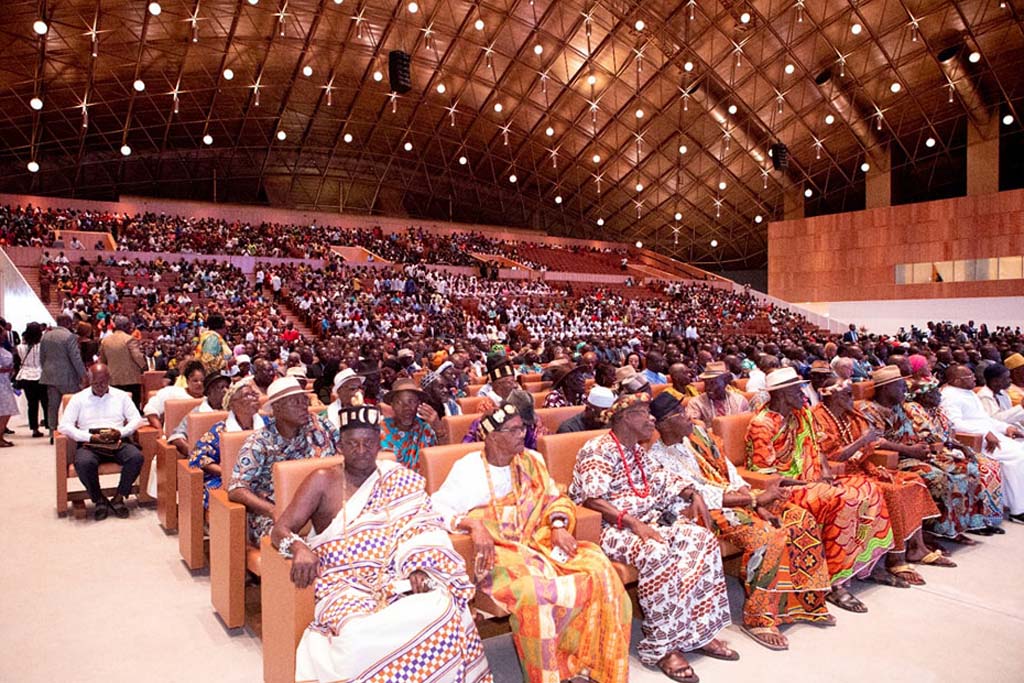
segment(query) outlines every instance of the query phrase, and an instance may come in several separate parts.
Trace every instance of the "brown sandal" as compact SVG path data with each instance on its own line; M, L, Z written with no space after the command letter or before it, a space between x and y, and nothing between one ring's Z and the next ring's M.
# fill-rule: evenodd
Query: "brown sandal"
M695 673L693 668L682 654L678 652L672 652L665 656L658 662L657 666L666 677L678 683L699 683L699 678ZM685 663L681 666L672 666L668 664L669 659L675 657L681 659Z

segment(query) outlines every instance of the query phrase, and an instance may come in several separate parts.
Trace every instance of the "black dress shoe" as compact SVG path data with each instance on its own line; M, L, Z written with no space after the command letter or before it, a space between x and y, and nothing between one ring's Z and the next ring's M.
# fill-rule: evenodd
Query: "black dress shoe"
M94 510L93 516L96 521L100 521L104 520L108 517L110 509L109 503L102 502L97 504Z
M3 435L12 435L16 433L13 430L5 428L3 433L5 434Z
M996 526L987 526L986 528L993 534L998 535L1002 535L1006 533L1006 531L1000 527Z
M113 500L110 502L110 506L114 513L118 518L125 519L129 517L129 510L123 499L121 500Z
M31 434L32 439L33 438L40 438L44 436L44 434L38 430L33 430Z

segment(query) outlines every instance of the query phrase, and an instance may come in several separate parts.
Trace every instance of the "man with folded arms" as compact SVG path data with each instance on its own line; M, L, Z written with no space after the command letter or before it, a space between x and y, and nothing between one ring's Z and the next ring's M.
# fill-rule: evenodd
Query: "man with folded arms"
M138 448L127 440L145 423L128 392L110 387L110 373L106 365L95 363L88 372L90 386L72 396L59 423L58 432L77 443L74 459L75 469L95 506L94 515L95 520L104 520L112 510L119 519L130 516L125 501L143 465L143 457ZM98 468L102 462L114 462L122 467L116 495L111 499L104 497L99 480Z

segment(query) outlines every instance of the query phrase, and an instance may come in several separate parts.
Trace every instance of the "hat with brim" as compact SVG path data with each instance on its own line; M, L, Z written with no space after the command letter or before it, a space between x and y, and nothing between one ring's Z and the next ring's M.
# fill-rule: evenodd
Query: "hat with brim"
M627 380L637 375L638 373L632 365L626 365L616 369L614 385L620 385Z
M288 368L285 375L302 379L308 379L307 373L306 369L300 366L293 366L295 367Z
M252 361L250 356L246 354L241 354L237 356L236 355L235 360L237 365L246 364L251 364Z
M794 368L790 367L783 367L775 370L769 373L766 378L766 390L769 392L804 384L804 380L800 377Z
M894 365L887 365L871 373L871 379L875 388L897 381L902 379L902 375L899 367Z
M820 374L829 375L833 374L832 367L827 361L821 360L817 360L812 362L809 372L812 374Z
M552 372L552 388L557 389L571 376L575 373L582 373L586 369L582 366L574 366L570 361L562 361L565 365L561 365L556 371ZM552 370L549 365L549 370Z
M207 374L204 379L203 385L204 387L204 391L209 392L212 386L219 381L223 381L227 384L230 384L231 378L227 375L216 371Z
M357 381L360 386L364 384L365 378L356 373L353 369L347 367L346 369L339 371L334 378L333 389L336 393L346 382L353 381Z
M1003 364L1011 371L1024 366L1024 355L1018 353L1014 353L1004 359Z
M270 405L282 399L301 394L307 394L300 384L298 378L291 376L286 376L274 380L269 386L267 390L267 398L266 405Z
M701 380L709 380L717 378L727 374L731 374L725 362L712 362L707 364L704 371L697 378Z
M428 397L419 387L413 379L404 377L395 380L390 391L384 396L383 401L386 403L391 404L393 400L399 393L408 391L417 394L421 401L425 401Z

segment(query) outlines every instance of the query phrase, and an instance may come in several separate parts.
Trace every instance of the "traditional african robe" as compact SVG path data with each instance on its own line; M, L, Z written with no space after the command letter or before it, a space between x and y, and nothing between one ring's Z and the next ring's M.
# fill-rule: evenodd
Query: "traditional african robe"
M686 405L686 414L691 420L700 421L710 426L715 417L742 413L749 411L749 403L741 394L727 392L724 400L720 402L713 401L708 393L703 393L691 399Z
M694 486L707 505L715 534L741 549L740 577L747 595L743 612L744 625L755 627L772 627L798 620L813 621L825 620L828 616L825 594L830 590L829 578L817 522L808 511L787 503L779 514L783 526L778 529L758 516L752 508L722 506L724 493L738 491L748 485L703 429L696 425L690 439L668 446L659 440L651 448L649 456L681 480L683 486Z
M578 453L569 495L578 505L589 499L602 499L654 528L665 541L643 540L627 528L617 528L614 524L602 523L601 547L611 560L635 566L639 574L637 594L644 616L642 627L643 637L636 649L643 664L655 666L660 659L676 650L691 651L707 645L731 622L720 548L715 534L681 517L671 523L662 515L678 505L679 483L654 461L640 444L630 448L620 447L612 433L589 440Z
M978 454L971 461L956 449L947 445L938 453L925 460L901 456L899 463L901 469L914 472L922 476L940 510L940 517L929 521L927 527L930 532L943 537L954 538L962 532L1000 524L1002 520L1002 489L998 463ZM890 440L909 445L942 443L948 445L955 437L951 424L941 408L930 410L915 402L906 402L878 415L881 419L873 425Z
M220 438L223 433L244 431L233 414L229 412L227 419L216 423L198 439L192 450L189 460L189 467L201 469L211 464L220 464ZM203 470L204 492L203 508L208 508L209 491L220 488L222 483L222 476ZM254 414L253 419L253 428L256 432L263 427L263 420L259 414Z
M272 476L273 463L289 460L312 458L331 457L335 455L339 436L337 430L324 419L311 415L309 421L302 425L294 438L286 439L279 433L274 418L265 418L264 428L253 433L245 442L241 448L228 485L228 492L244 487L273 503L274 491ZM272 518L247 510L247 533L250 543L258 545L261 537L270 533L275 522Z
M811 512L821 526L821 534L832 585L840 585L855 576L868 575L876 562L893 546L892 529L882 493L872 482L865 480L853 488L840 480L830 484L822 481L822 457L810 410L804 407L785 417L766 408L753 417L749 425L746 440L748 467L754 471L770 472L810 483L788 489L791 502Z
M893 532L893 552L906 552L906 541L922 528L925 519L939 518L940 513L923 479L915 473L907 471L891 471L866 460L873 448L869 447L858 452L845 462L844 474L836 478L842 483L856 489L868 479L881 490L888 510ZM859 438L871 427L864 414L856 410L846 415L847 422L842 428L822 402L811 409L821 450L826 454L837 454Z
M551 515L565 516L571 532L575 524L575 506L558 488L537 452L527 449L515 457L508 468L487 464L481 451L472 452L456 462L442 487L433 496L433 502L455 532L464 514L482 521L496 544L496 567L478 580L478 588L509 611L514 641L528 682L556 683L583 673L602 683L627 682L631 613L631 603L614 568L597 545L579 541L576 555L563 563L552 556Z
M475 593L461 557L453 550L439 516L433 511L420 475L392 462L378 461L377 469L350 498L327 528L311 534L306 542L319 559L319 570L315 585L315 617L304 633L296 654L296 681L380 681L475 683L492 681L479 635L467 604ZM408 584L402 585L416 570L426 573L435 587L420 594L409 593Z
M415 417L412 428L407 431L401 431L398 427L394 417L387 417L382 420L381 439L381 450L390 451L394 453L398 462L413 470L417 470L421 449L438 445L437 436L433 428L423 418Z

